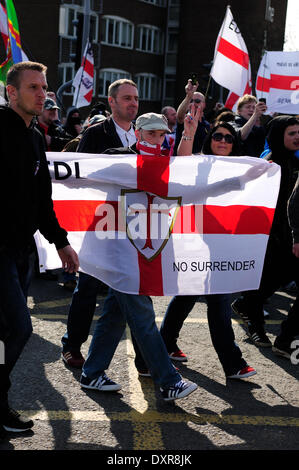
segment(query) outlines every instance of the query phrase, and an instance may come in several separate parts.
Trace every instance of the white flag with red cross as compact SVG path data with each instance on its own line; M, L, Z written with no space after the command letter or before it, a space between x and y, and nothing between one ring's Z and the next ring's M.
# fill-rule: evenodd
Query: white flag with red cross
M72 85L75 88L73 100L73 106L78 108L90 105L92 100L94 81L94 60L92 48L90 43L87 43L83 56L82 62L80 67L77 72L73 80Z
M240 31L234 19L229 6L228 5L224 20L217 38L215 49L213 64L211 71L211 77L221 86L230 90L225 106L231 109L235 109L234 107L239 97L251 93L251 73L250 62L247 48Z
M263 266L264 257L280 184L280 167L274 163L248 157L223 157L207 156L161 157L142 155L98 155L75 153L59 153L49 152L47 156L53 184L54 209L61 226L67 230L69 241L79 256L81 270L99 279L116 290L133 294L158 295L184 295L235 292L258 288ZM37 238L41 263L44 269L60 268L61 263L54 249L39 234Z
M265 51L257 73L256 88L256 95L258 99L265 98L267 105L267 113L278 112L284 114L299 114L299 51Z

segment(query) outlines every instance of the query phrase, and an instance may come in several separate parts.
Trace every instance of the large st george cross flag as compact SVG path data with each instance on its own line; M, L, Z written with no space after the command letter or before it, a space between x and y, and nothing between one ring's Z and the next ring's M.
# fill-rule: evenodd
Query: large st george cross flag
M60 224L69 232L69 241L79 255L81 270L101 280L108 285L122 292L147 295L206 294L232 292L258 288L260 281L266 247L273 217L280 183L280 166L248 157L189 156L181 157L156 157L137 155L102 155L49 152L47 156L53 183L54 208ZM36 238L40 249L40 262L44 269L59 268L61 263L53 248L38 233Z

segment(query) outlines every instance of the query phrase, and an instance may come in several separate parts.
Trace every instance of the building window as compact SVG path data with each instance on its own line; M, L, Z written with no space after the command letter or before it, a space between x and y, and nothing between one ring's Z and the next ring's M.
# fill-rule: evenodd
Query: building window
M118 17L107 16L103 16L101 24L101 40L102 44L105 44L120 47L129 48L133 48L134 30L134 25L126 19Z
M166 0L139 0L144 2L146 3L150 3L150 4L162 7L166 7Z
M136 74L135 79L139 93L139 99L147 101L159 101L161 98L161 79L157 76L152 74L145 73L141 74Z
M164 36L162 30L156 27L148 25L137 25L137 37L136 50L138 50L151 53L160 54L163 52Z
M128 78L126 79L131 79L131 74L123 70L115 69L109 68L111 69L101 69L99 73L99 93L98 93L100 97L107 97L108 95L108 89L110 84L119 79Z
M83 7L76 5L71 5L65 4L60 7L59 30L59 35L66 38L71 39L77 39L77 30L76 26L74 22L78 21L79 15L83 15L84 11ZM90 12L90 33L92 42L98 42L98 32L99 28L98 15L94 12Z
M73 80L75 73L75 67L74 63L63 63L59 65L58 70L58 77L60 85L70 81ZM68 95L72 95L73 93L72 85L70 83L70 85L66 90L65 89L63 94Z

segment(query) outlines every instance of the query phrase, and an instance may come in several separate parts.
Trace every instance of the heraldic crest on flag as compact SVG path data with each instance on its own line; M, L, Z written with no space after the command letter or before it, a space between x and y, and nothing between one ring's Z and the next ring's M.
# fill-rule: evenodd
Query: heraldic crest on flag
M125 189L121 189L121 203L123 216L125 219L127 236L134 247L149 261L155 259L163 250L171 235L181 204L182 197L163 197L139 190Z

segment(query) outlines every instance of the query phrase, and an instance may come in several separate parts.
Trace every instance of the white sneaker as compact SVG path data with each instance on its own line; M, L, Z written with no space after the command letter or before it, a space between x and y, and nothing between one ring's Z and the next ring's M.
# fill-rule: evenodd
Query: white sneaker
M91 389L101 391L116 391L121 390L121 385L118 384L109 379L105 373L101 374L98 378L94 379L89 379L83 372L81 376L80 383L81 387L87 389Z
M170 401L186 397L187 396L198 388L197 384L193 383L194 382L189 382L182 380L181 380L174 385L167 388L159 388L162 393L163 399L166 401Z

